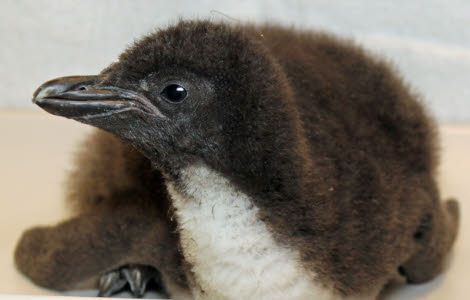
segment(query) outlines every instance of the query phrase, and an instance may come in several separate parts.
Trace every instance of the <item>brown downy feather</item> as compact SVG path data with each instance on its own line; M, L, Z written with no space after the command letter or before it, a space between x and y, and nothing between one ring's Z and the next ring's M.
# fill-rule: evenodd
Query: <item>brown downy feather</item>
M57 225L36 227L24 232L15 251L15 261L19 269L38 285L57 290L70 290L97 287L99 276L126 265L139 264L152 266L162 273L164 283L174 290L186 290L187 286L183 262L179 248L175 222L169 217L171 213L168 195L160 172L151 167L150 161L130 146L111 134L97 129L83 142L75 158L75 167L68 177L66 198L74 217Z

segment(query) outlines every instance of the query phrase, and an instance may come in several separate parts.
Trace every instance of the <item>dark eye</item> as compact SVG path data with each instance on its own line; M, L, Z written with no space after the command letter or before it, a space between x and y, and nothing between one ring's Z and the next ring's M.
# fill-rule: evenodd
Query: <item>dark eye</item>
M161 95L167 99L172 102L179 102L183 101L186 97L187 96L187 92L184 87L181 86L177 84L171 84L167 86L166 86L162 92L161 91Z

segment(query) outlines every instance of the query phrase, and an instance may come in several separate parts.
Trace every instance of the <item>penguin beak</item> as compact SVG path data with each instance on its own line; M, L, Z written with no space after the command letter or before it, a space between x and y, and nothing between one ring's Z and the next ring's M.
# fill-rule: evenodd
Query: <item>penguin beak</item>
M43 84L36 90L33 96L33 102L48 112L52 114L70 118L85 118L100 117L131 110L138 110L145 113L161 115L159 111L145 96L130 90L123 89L113 86L107 86L102 84L105 78L104 74L94 76L73 76L54 79Z

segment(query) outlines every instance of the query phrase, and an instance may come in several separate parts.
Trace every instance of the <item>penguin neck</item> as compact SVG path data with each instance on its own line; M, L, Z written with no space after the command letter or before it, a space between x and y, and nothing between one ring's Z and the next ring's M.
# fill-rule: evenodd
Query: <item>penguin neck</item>
M257 144L251 140L237 141L237 148L228 149L229 156L224 158L222 163L217 166L217 160L207 160L206 164L230 180L232 184L247 194L257 207L262 210L273 210L281 209L286 206L292 206L304 196L303 190L311 188L309 175L314 168L314 162L311 152L311 147L305 137L304 131L299 122L292 121L291 128L284 127L285 132L275 133L282 137L271 136L262 140ZM280 206L275 207L273 203ZM247 145L255 145L250 147Z

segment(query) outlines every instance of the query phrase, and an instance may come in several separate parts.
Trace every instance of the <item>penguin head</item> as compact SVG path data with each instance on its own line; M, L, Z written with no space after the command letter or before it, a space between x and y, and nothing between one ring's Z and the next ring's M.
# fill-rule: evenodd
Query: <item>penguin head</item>
M48 81L37 89L32 101L51 114L67 117L108 131L131 143L145 155L153 161L171 168L181 167L196 160L203 160L211 165L232 159L228 156L242 146L244 150L269 147L261 140L284 135L289 117L289 89L284 75L279 66L263 45L262 37L246 28L200 21L183 22L143 38L121 54L118 61L112 64L98 75L64 77ZM283 134L275 132L282 129Z

